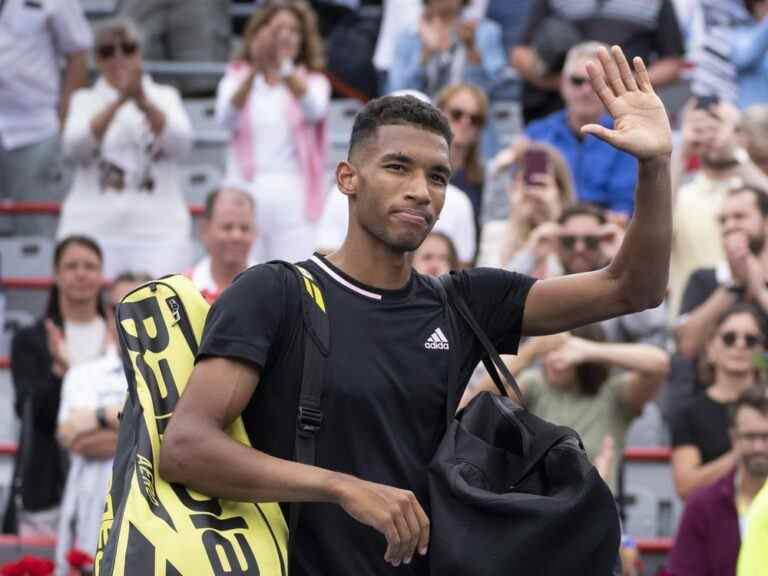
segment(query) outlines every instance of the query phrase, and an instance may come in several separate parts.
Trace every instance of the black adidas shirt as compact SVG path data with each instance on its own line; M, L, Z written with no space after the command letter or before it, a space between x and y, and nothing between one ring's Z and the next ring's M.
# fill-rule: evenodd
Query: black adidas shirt
M449 333L441 299L427 279L415 273L403 289L387 291L366 286L349 277L317 255L304 264L322 288L329 317L331 353L327 365L323 402L324 422L317 438L317 465L375 482L413 491L428 515L427 467L445 431L449 355L454 355L460 364L460 385L463 389L481 356L480 347L462 321L457 335ZM258 265L241 274L214 304L208 316L199 356L237 357L260 368L260 383L242 416L253 447L280 458L292 460L303 353L301 302L298 284L288 269L277 265ZM298 565L290 567L292 576L397 574L404 575L428 574L427 561L417 554L412 563L394 568L383 560L387 544L383 535L351 518L337 504L304 504L296 541ZM517 352L525 300L534 279L498 269L472 269L456 274L455 279L477 319L501 354Z

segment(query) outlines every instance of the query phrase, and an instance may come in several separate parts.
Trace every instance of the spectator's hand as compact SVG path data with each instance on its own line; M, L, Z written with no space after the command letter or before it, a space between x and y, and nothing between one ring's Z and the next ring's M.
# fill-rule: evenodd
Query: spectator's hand
M510 169L512 165L518 162L527 148L530 142L525 136L520 136L513 143L502 150L490 161L490 170L492 174L497 175L503 170Z
M140 65L127 68L120 73L118 90L124 99L133 99L137 101L141 100L144 95L142 81L142 69Z
M555 370L560 372L576 366L587 361L590 357L592 348L595 344L587 340L569 335L563 345L550 353L548 358Z
M604 481L608 482L612 473L615 454L614 439L610 434L606 434L602 440L600 451L595 457L593 461L593 464Z
M429 521L423 509L412 492L359 479L351 476L341 484L339 503L344 510L357 521L373 528L385 536L387 544L384 560L397 567L401 562L409 563L417 551L422 555L426 554L429 541L430 531Z
M753 254L749 252L746 257L745 261L746 267L746 282L747 292L751 299L760 305L764 301L763 297L768 289L766 286L766 277L759 259Z
M72 411L71 415L59 426L57 434L59 441L63 446L68 447L72 445L76 438L85 433L98 428L98 422L96 416L95 410L91 408L79 408Z
M64 335L61 329L50 319L45 319L45 326L48 349L52 360L52 371L57 377L62 378L67 371L69 366L69 362Z
M428 56L447 50L450 46L451 39L448 29L439 25L437 19L430 18L428 14L424 14L419 22L418 31L422 45L423 56Z
M529 340L532 351L535 358L541 358L565 345L570 337L570 335L566 332L555 334L535 337Z
M748 258L750 255L748 236L742 232L732 232L724 237L723 244L727 262L731 271L732 278L737 285L743 286L747 286L749 276L748 263Z
M672 149L671 129L664 106L654 91L644 64L641 58L634 58L634 75L622 51L617 45L609 52L602 48L598 53L599 63L591 62L587 63L587 71L593 88L614 120L614 129L609 129L597 124L589 124L581 128L583 133L592 134L604 140L615 147L632 155L642 161L669 155Z
M688 158L702 153L714 138L718 127L718 119L706 110L696 108L696 99L691 99L686 104L683 110L681 130L682 139L681 143L684 157Z
M545 259L555 251L560 233L560 226L555 222L545 222L532 231L527 242L526 246L528 250L534 257L537 263Z

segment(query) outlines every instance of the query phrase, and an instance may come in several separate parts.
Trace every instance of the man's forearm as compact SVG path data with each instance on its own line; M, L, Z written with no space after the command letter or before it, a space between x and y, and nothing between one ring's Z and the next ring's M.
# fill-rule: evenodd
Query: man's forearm
M672 232L670 176L670 162L669 155L640 161L634 216L629 226L620 250L609 266L609 273L621 283L623 294L630 310L641 310L658 306L664 298L668 282Z
M346 475L274 457L235 441L215 426L196 426L194 430L177 429L171 434L166 433L160 455L160 474L166 481L179 483L207 495L238 501L251 502L338 502L337 488L346 479Z
M58 113L61 127L63 127L68 113L70 99L73 92L81 87L85 86L87 79L87 64L85 52L77 52L68 56L64 74L59 102L59 108Z
M661 87L673 83L679 79L685 61L680 58L671 57L658 60L651 65L648 70L649 77L654 87Z

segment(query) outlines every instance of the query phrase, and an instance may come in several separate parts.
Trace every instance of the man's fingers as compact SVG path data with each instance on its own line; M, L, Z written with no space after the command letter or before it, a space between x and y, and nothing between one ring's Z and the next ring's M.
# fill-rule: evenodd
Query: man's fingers
M409 563L413 557L420 539L421 526L416 513L414 504L415 502L415 496L413 502L409 502L405 507L404 514L404 518L409 528L411 538L407 544L404 556L405 563Z
M407 522L401 512L395 512L393 515L393 521L396 527L399 537L399 543L394 549L390 557L390 560L394 566L398 566L402 561L408 558L408 551L412 541L412 534Z
M582 134L591 134L611 144L613 144L618 133L616 130L606 128L606 127L596 124L587 124L581 128Z
M643 60L639 57L635 57L633 60L634 69L639 89L644 92L652 93L653 89L647 69Z
M385 553L384 560L387 562L393 562L397 557L397 551L401 542L399 532L394 521L388 521L386 525L385 524L384 534L387 540L387 549Z
M617 46L613 46L611 50L612 56L618 67L622 81L627 90L632 91L638 90L638 85L627 60L622 50Z
M430 534L430 522L426 514L420 504L416 500L414 508L421 530L420 530L418 542L417 541L418 550L421 555L425 555L428 549Z
M620 96L626 92L627 90L623 82L616 62L611 54L603 48L598 51L597 55L602 65L608 84L616 96Z
M608 109L615 99L615 96L613 92L606 83L604 74L595 63L589 61L586 65L586 69L593 89L606 107Z

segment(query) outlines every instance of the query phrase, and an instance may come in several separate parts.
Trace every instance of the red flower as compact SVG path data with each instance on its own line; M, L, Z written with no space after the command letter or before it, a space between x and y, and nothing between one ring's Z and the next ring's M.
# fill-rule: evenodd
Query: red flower
M50 576L54 571L54 564L50 559L30 556L25 556L16 562L4 565L0 569L1 576Z
M75 569L88 568L92 567L94 563L94 558L87 553L77 548L72 548L67 555L67 560L71 568Z

